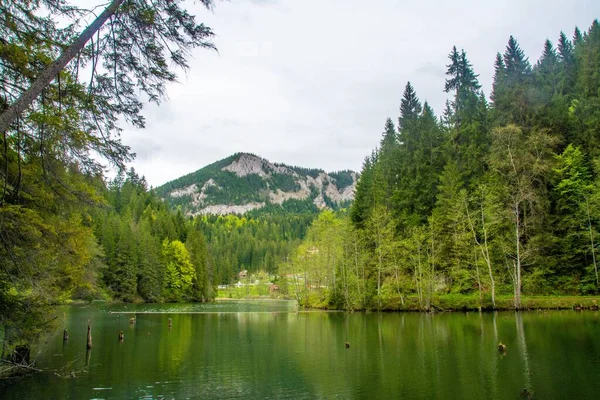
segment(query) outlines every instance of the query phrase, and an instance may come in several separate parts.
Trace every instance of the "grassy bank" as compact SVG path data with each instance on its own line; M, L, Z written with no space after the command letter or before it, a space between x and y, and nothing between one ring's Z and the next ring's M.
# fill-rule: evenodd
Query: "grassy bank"
M433 296L429 310L440 311L446 311L507 310L515 310L513 296L496 296L495 307L490 298L485 297L481 300L478 295L451 295ZM522 310L554 309L599 310L600 296L522 296ZM408 311L415 312L428 310L425 301L420 302L418 296L411 296L405 297L395 296L391 298L382 299L380 305L376 303L366 308L355 308L354 311L369 310L396 311ZM312 297L309 302L302 305L309 308L334 309L341 307L333 307Z
M476 295L469 296L465 295L445 295L441 296L434 296L431 303L431 308L437 311L451 311L484 310L515 310L514 299L512 296L499 296L496 298L495 307L490 298L481 299ZM522 305L521 308L525 310L548 309L593 309L597 310L600 303L600 296L523 296L521 301ZM400 298L389 301L382 304L382 309L392 311L419 311L423 310L416 296L411 298L404 299L404 306Z

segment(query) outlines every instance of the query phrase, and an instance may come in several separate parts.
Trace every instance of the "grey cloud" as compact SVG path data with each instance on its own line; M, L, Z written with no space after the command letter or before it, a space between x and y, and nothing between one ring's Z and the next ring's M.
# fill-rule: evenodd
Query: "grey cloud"
M147 106L147 130L140 132L126 127L122 138L139 155L133 166L155 186L239 151L252 152L274 161L329 170L359 169L364 159L379 142L386 117L397 121L404 84L411 80L421 100L427 100L438 114L442 112L447 95L443 91L447 56L453 45L466 50L487 95L490 91L495 53L503 51L510 34L514 34L533 63L539 57L546 37L556 40L561 29L570 34L576 25L585 30L600 11L600 2L575 0L566 7L558 0L482 2L464 0L407 2L380 0L375 3L358 0L234 0L217 3L213 13L198 8L197 16L217 33L215 40L219 53L203 50L194 51L189 72L181 77L181 84L168 85L169 101L159 107Z
M136 160L141 162L153 159L155 155L166 149L162 147L151 138L147 138L145 139L141 138L135 141L135 145L133 150L136 155Z
M416 69L415 73L421 75L429 75L440 80L445 79L445 69L444 65L439 65L431 63L426 63Z
M251 3L258 5L270 5L275 4L279 2L279 0L246 0L249 1Z

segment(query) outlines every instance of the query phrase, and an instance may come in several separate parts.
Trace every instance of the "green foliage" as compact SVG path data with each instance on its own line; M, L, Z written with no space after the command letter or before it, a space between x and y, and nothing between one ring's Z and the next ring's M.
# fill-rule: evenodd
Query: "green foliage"
M353 184L354 180L352 176L353 172L348 170L343 170L345 171L332 172L328 175L334 179L337 187L340 192Z
M105 160L120 170L132 159L129 148L120 141L118 121L125 120L138 127L144 127L140 94L157 104L164 97L165 85L176 80L175 68L187 68L188 51L195 47L214 47L208 40L212 35L211 29L199 23L178 2L114 1L106 5L113 14L102 26L95 26L94 37L75 49L65 68L54 61L74 43L94 12L68 1L38 0L0 1L0 326L3 348L17 341L27 342L33 339L49 321L48 304L81 299L106 298L108 292L118 299L137 300L142 292L144 299L159 300L154 288L161 283L160 244L143 212L160 210L167 216L166 207L146 191L144 180L132 172L120 175L110 188L105 187L102 176ZM48 73L50 83L33 84ZM202 0L205 6L211 6L211 0ZM9 116L11 110L18 110L15 116Z
M301 188L292 175L275 173L270 176L269 182L270 186L280 189L286 192L294 192L300 190Z
M102 281L110 291L113 297L127 301L141 300L151 302L164 301L208 301L214 298L213 273L204 237L193 222L185 219L180 210L173 212L169 210L166 203L158 199L153 191L148 191L144 179L139 177L133 169L125 175L117 176L108 186L106 193L110 207L95 210L94 223L94 230L99 242L104 250L104 262L106 266L102 271Z
M346 254L351 260L356 256L358 269L350 271L343 292L349 296L340 303L329 278L324 287L296 284L301 302L315 306L324 303L326 307L401 309L427 309L460 298L475 298L482 308L507 307L507 297L512 296L512 307L520 308L530 303L521 295L546 294L598 294L598 229L600 222L599 114L600 82L600 25L595 20L587 32L576 31L572 42L561 32L556 50L550 41L545 42L542 56L533 67L512 35L504 52L496 57L491 104L487 103L466 53L455 48L450 52L445 91L453 94L440 124L427 104L421 104L412 85L407 83L401 103L397 132L391 120L387 120L379 147L365 160L349 216L351 228L329 233L327 240L305 239L293 264L285 267L289 275L323 280L333 266L318 263L316 257L327 243L354 243L355 249Z
M180 301L190 296L193 283L196 277L196 271L190 260L190 256L184 244L178 240L170 241L165 238L162 244L162 256L164 260L165 272L164 284L165 296L165 300L170 301Z
M289 199L280 204L271 202L270 193L276 193L280 190L288 193L302 191L302 186L298 179L317 178L321 174L325 174L324 170L293 167L282 164L271 164L254 155L245 153L237 153L232 156L209 165L193 173L189 174L156 188L157 195L166 199L172 208L180 207L183 213L197 214L202 208L212 205L240 205L254 202L265 204L258 212L252 212L252 215L269 215L273 213L279 214L289 212L293 213L308 212L317 214L318 210L312 202L319 194L319 189L309 182L310 196L306 200ZM252 173L241 176L224 168L240 161L242 157L261 164L263 174ZM330 174L332 181L337 187L340 192L354 183L353 173L349 171L340 171ZM335 210L345 206L329 200L326 204ZM204 193L202 203L197 202L199 193ZM325 180L324 186L331 183Z
M242 217L233 215L221 216L206 215L196 217L195 224L205 237L209 253L213 255L216 281L222 284L234 283L238 273L243 270L254 272L262 270L272 274L290 256L293 250L305 236L307 229L314 217L313 213L289 214L262 215L254 217L250 215Z

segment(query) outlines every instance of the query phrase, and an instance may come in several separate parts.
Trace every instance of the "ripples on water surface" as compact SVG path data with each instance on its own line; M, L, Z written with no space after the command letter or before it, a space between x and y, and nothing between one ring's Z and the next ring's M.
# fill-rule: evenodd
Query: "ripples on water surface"
M412 313L355 313L299 312L294 302L276 301L223 301L212 304L112 305L71 306L57 309L61 324L69 330L70 340L63 346L61 326L37 355L37 365L47 371L16 380L0 381L0 399L101 399L266 398L311 399L316 398L519 399L524 388L535 394L536 399L595 399L600 391L600 319L597 312L578 313L570 311L480 314L450 313L432 315ZM88 319L92 320L93 348L86 355L85 340ZM499 354L496 348L500 340L509 347L506 355ZM136 313L136 324L129 324L130 313ZM118 342L118 333L125 332L125 341ZM76 377L67 377L74 370Z

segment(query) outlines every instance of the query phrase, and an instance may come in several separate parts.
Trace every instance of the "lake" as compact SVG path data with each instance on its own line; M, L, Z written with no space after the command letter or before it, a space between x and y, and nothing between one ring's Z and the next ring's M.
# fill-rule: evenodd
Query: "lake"
M122 305L101 304L62 307L56 310L61 325L35 355L38 367L47 371L16 379L0 381L0 399L110 399L133 398L162 399L212 398L311 399L319 398L500 399L591 399L600 397L600 320L598 312L550 311L483 313L353 313L298 310L294 301L221 301L211 304ZM87 319L92 323L93 347L86 355ZM507 354L499 354L497 344L501 341L507 345ZM62 328L68 329L70 341L63 343ZM124 341L118 341L118 331L124 331ZM129 320L134 314L137 322L131 324ZM532 396L522 395L524 387Z

